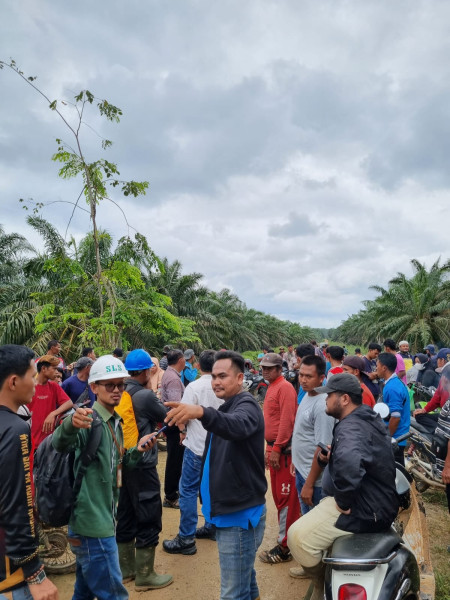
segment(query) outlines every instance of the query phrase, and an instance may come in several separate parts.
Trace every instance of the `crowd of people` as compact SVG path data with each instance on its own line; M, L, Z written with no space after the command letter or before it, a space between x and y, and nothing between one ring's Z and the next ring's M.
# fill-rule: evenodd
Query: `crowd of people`
M268 469L272 496L278 515L278 534L273 547L259 551L258 559L271 565L297 560L289 575L313 580L312 600L323 598L324 567L321 556L337 537L360 532L387 531L399 511L395 486L395 462L405 465L405 440L393 448L391 440L409 432L411 413L409 383L416 382L436 389L429 403L413 413L416 419L428 421L450 442L450 349L430 346L412 356L407 341L384 340L383 344L369 343L367 352L350 354L344 346L313 342L278 349L263 348L256 365L268 385L263 410L242 384L249 365L240 354L229 350L195 352L164 346L160 359L139 348L125 354L120 348L97 358L93 348L84 348L79 359L68 366L61 356L61 343L51 339L46 354L38 357L26 346L0 346L0 598L54 600L59 591L47 577L39 554L33 507L33 457L43 440L52 435L52 447L59 452L74 452L74 475L82 474L68 526L68 540L77 561L73 599L129 598L125 583L133 581L137 592L170 586L175 576L154 571L155 553L162 527L162 507L180 511L179 534L162 542L163 552L188 556L196 553L198 540L216 541L219 555L221 600L259 600L254 562L264 536ZM103 429L94 460L85 466L83 450L87 445L95 421ZM159 436L164 435L168 445L162 495L157 468ZM450 452L439 464L450 507ZM384 422L373 409L380 400L389 407L389 416ZM198 522L197 502L200 495L204 521ZM297 374L293 383L283 376L286 369Z

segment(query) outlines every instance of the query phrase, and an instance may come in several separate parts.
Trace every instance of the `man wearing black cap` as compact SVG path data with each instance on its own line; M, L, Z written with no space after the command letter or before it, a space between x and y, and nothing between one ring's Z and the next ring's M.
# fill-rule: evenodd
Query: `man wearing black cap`
M160 368L165 371L167 369L168 365L168 361L167 357L168 353L172 350L172 346L169 345L165 345L162 353L163 355L160 360Z
M288 545L294 557L312 579L314 587L311 600L323 600L324 570L325 566L322 562L323 553L337 538L351 533L380 532L389 528L398 512L398 502L395 485L395 464L389 435L381 418L367 406L362 404L362 393L359 381L354 375L345 373L334 375L326 386L315 389L319 393L327 392L326 413L338 420L334 430L333 442L328 453L321 452L318 457L319 466L325 467L322 484L325 497L318 505L292 525L288 533Z

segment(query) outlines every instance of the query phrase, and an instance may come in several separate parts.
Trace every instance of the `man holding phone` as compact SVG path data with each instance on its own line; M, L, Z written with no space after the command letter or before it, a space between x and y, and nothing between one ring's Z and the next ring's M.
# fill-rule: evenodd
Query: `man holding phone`
M78 473L80 466L80 454L86 444L93 418L100 418L102 427L102 435L96 457L88 466L73 507L69 523L68 537L71 548L77 559L76 578L73 599L78 600L95 597L128 600L128 593L122 582L115 532L116 508L122 481L123 469L135 467L144 452L152 449L156 442L150 434L142 438L135 447L125 450L121 419L115 409L119 404L128 374L122 362L111 355L106 355L96 361L90 371L89 383L97 399L92 408L77 408L74 414L63 421L53 434L53 446L57 451L66 452L75 449L74 474ZM152 564L146 566L147 572L154 569Z

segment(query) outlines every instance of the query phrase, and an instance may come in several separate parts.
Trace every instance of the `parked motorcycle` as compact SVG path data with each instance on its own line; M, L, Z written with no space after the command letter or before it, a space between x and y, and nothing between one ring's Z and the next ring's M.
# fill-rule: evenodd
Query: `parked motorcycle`
M433 434L415 419L411 416L410 437L410 444L405 467L414 479L416 488L419 492L423 492L430 487L445 491L445 485L442 481L441 474L437 471L436 464L436 457L432 449Z
M354 534L337 538L323 560L326 565L325 580L325 600L418 600L420 591L420 572L415 556L407 546L399 533L392 527L388 531L377 533ZM411 499L410 485L412 478L401 465L397 465L396 487L404 510L409 507ZM407 438L409 434L397 438L397 443Z
M61 574L74 573L76 569L76 556L72 553L67 536L67 527L59 528L47 527L37 520L37 528L39 539L39 554L47 573L54 574Z
M253 373L249 370L244 370L244 377L243 386L244 390L249 391L256 399L262 408L264 402L265 396L267 391L268 383L263 376L258 373Z

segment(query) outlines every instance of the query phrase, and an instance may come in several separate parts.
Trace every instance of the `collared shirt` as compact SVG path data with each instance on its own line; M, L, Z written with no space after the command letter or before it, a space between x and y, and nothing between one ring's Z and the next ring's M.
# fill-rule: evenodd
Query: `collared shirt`
M161 402L180 402L184 393L185 387L181 380L181 374L177 370L170 366L168 366L162 378L161 385Z
M280 375L275 381L269 384L264 402L265 438L267 442L272 442L274 451L279 452L288 445L292 437L297 407L297 401L295 388Z
M391 417L399 417L400 419L397 429L393 436L395 438L401 436L409 431L410 423L410 404L408 388L406 386L395 372L386 381L383 390L383 401L389 406ZM406 446L406 441L400 442L399 446Z
M186 388L182 400L183 404L199 405L203 407L212 407L217 409L225 401L216 396L212 389L212 378L211 374L204 374L201 378L195 381ZM203 455L207 432L203 427L201 423L198 419L193 419L187 423L187 433L183 445L191 450L195 454L199 457Z
M196 368L194 368L190 362L186 361L186 364L184 369L181 374L181 379L184 385L186 386L190 384L191 382L195 381L197 377L198 371Z
M119 497L119 489L117 485L117 465L120 459L119 452L108 425L110 423L119 446L123 446L123 436L120 424L121 418L115 411L111 414L108 410L97 401L92 405L102 422L102 433L101 440L96 453L96 459L89 464L86 472L72 512L69 524L71 529L79 535L101 538L115 536L115 522L117 505ZM70 418L66 418L60 426L54 431L52 443L55 449L60 452L68 452L75 450L74 472L75 477L80 467L80 457L89 437L90 429L79 429L73 426ZM135 467L141 459L142 454L135 447L128 449L123 457L122 463L124 468Z
M288 366L289 370L293 370L297 362L297 356L295 352L294 351L292 352L285 352L282 357L282 359L288 363Z

